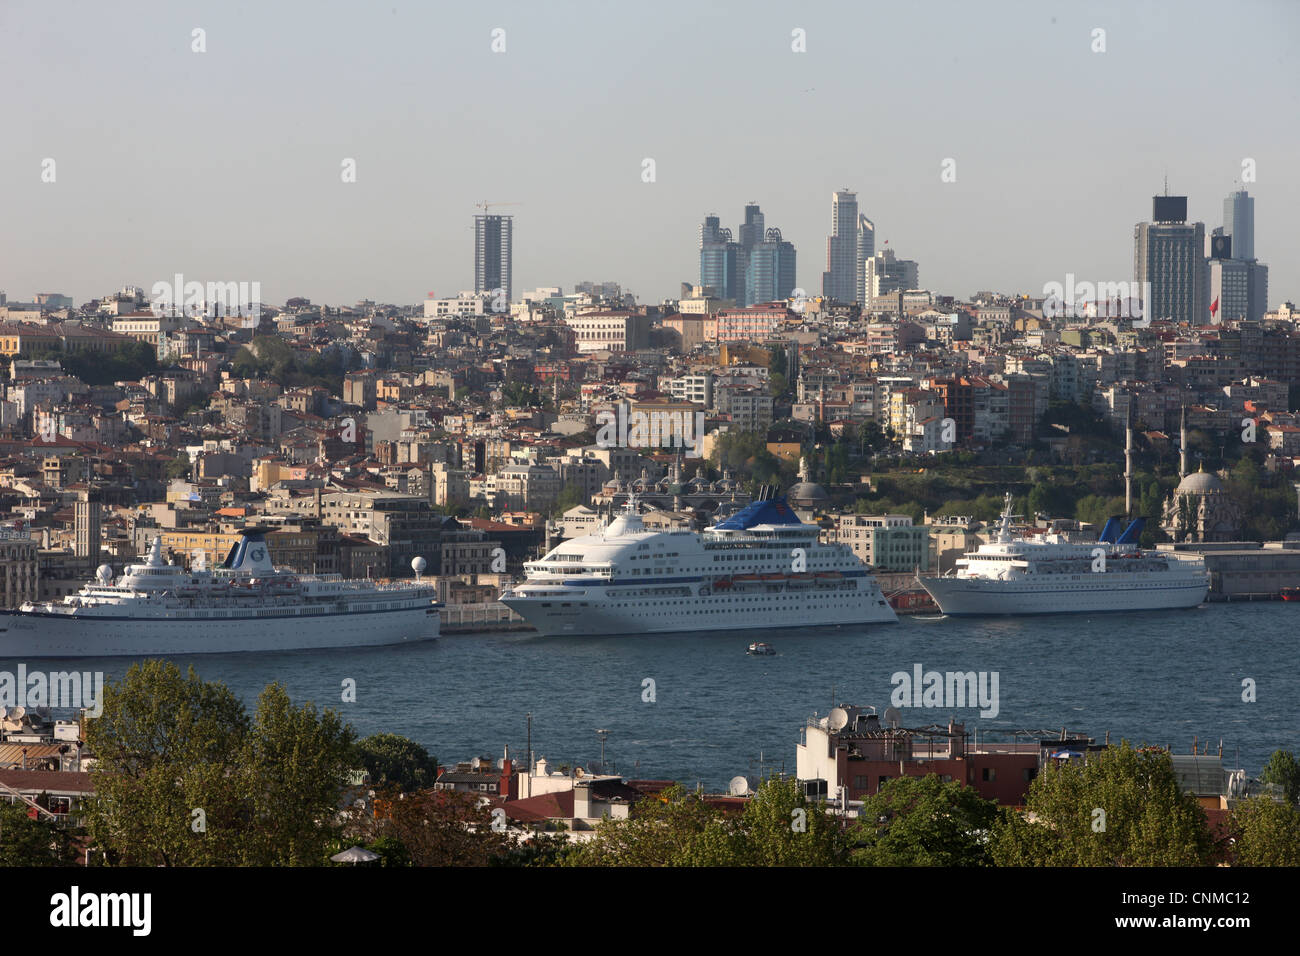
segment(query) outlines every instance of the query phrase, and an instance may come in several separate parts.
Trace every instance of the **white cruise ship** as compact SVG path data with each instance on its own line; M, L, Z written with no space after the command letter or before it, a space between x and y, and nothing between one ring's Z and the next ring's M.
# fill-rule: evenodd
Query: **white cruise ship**
M434 587L418 581L383 585L368 581L342 579L339 575L298 575L272 566L263 530L245 529L220 568L188 570L162 561L161 538L154 538L146 563L129 565L115 584L110 566L100 566L95 580L59 603L26 603L18 610L0 610L0 658L137 656L290 650L385 645L438 637L439 608ZM423 570L423 560L416 558L412 567Z
M633 502L599 532L562 543L540 560L525 564L526 580L506 592L501 599L544 635L571 634L606 635L787 628L896 622L896 615L868 570L846 546L819 543L819 527L802 523L783 500L766 500L751 504L704 531L647 531Z
M1147 610L1185 608L1201 605L1207 595L1209 580L1202 560L1177 557L1158 552L1142 552L1136 544L1145 519L1137 518L1120 534L1118 519L1111 518L1096 542L1077 542L1049 532L1025 539L1012 535L1011 497L1008 493L996 540L957 560L955 570L943 576L919 577L922 584L945 615L995 615Z

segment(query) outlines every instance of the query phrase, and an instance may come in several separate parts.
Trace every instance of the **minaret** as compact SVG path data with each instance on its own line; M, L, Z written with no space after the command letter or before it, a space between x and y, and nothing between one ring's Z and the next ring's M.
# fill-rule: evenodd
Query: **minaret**
M1185 404L1182 409L1181 417L1180 438L1180 480L1188 475L1186 412Z
M1133 481L1134 477L1133 466L1133 433L1131 417L1131 404L1126 427L1125 468L1125 482L1126 516L1131 518L1133 514Z

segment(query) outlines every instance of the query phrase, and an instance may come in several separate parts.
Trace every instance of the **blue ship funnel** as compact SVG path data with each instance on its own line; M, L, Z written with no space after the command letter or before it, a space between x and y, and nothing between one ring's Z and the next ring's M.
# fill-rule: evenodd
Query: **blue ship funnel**
M1128 526L1120 537L1116 541L1117 544L1134 544L1138 543L1146 521L1145 517L1138 517Z
M1119 531L1120 523L1117 517L1111 516L1107 521L1098 539L1099 543L1112 543Z

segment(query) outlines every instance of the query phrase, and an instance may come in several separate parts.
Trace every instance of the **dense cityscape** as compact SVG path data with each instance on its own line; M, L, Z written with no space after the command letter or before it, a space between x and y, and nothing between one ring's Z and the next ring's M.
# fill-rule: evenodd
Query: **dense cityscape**
M821 295L794 288L794 250L750 203L737 242L712 214L699 227L699 276L676 299L643 306L612 281L512 294L513 216L475 215L474 289L419 304L328 306L293 297L280 308L237 296L249 287L168 280L78 304L51 292L20 302L0 295L0 348L6 354L3 595L10 608L64 601L95 576L147 558L183 569L219 566L247 528L261 529L274 567L357 580L423 577L436 591L443 634L533 627L501 599L539 556L632 510L648 530L693 531L781 493L796 514L870 567L896 612L938 611L921 580L995 538L1005 489L1019 534L1046 531L1093 541L1111 514L1145 518L1141 546L1200 555L1210 574L1208 601L1272 600L1300 590L1300 536L1293 469L1300 455L1295 386L1300 384L1300 335L1291 303L1267 309L1267 267L1253 257L1254 200L1243 188L1226 197L1222 227L1186 222L1184 197L1155 196L1153 220L1134 227L1135 297L983 292L964 299L920 287L918 263L874 248L874 228L849 189L833 194ZM426 784L432 798L472 790L522 834L558 826L585 833L672 785L529 761L486 759L435 766L420 745L404 741L416 769L398 782L367 762L371 782ZM1106 748L1087 737L972 745L962 724L917 733L843 706L853 728L810 725L830 753L862 750L851 732L872 725L883 768L915 759L909 778L953 760L989 806L1023 807L1053 751L1083 756ZM97 728L21 715L11 691L4 729L11 762L0 778L12 799L75 815L108 769L94 745ZM1222 829L1248 793L1296 786L1287 750L1250 774L1207 752L1173 755L1173 772ZM827 800L853 819L887 792L888 772L846 774L800 757L798 797ZM715 806L745 806L751 789L786 786L741 776Z

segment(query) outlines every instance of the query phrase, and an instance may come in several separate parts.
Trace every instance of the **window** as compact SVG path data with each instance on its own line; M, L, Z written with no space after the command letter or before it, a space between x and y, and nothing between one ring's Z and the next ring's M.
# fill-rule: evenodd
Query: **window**
M982 780L985 782L991 782L996 781L996 771L994 768L986 767L982 769Z

